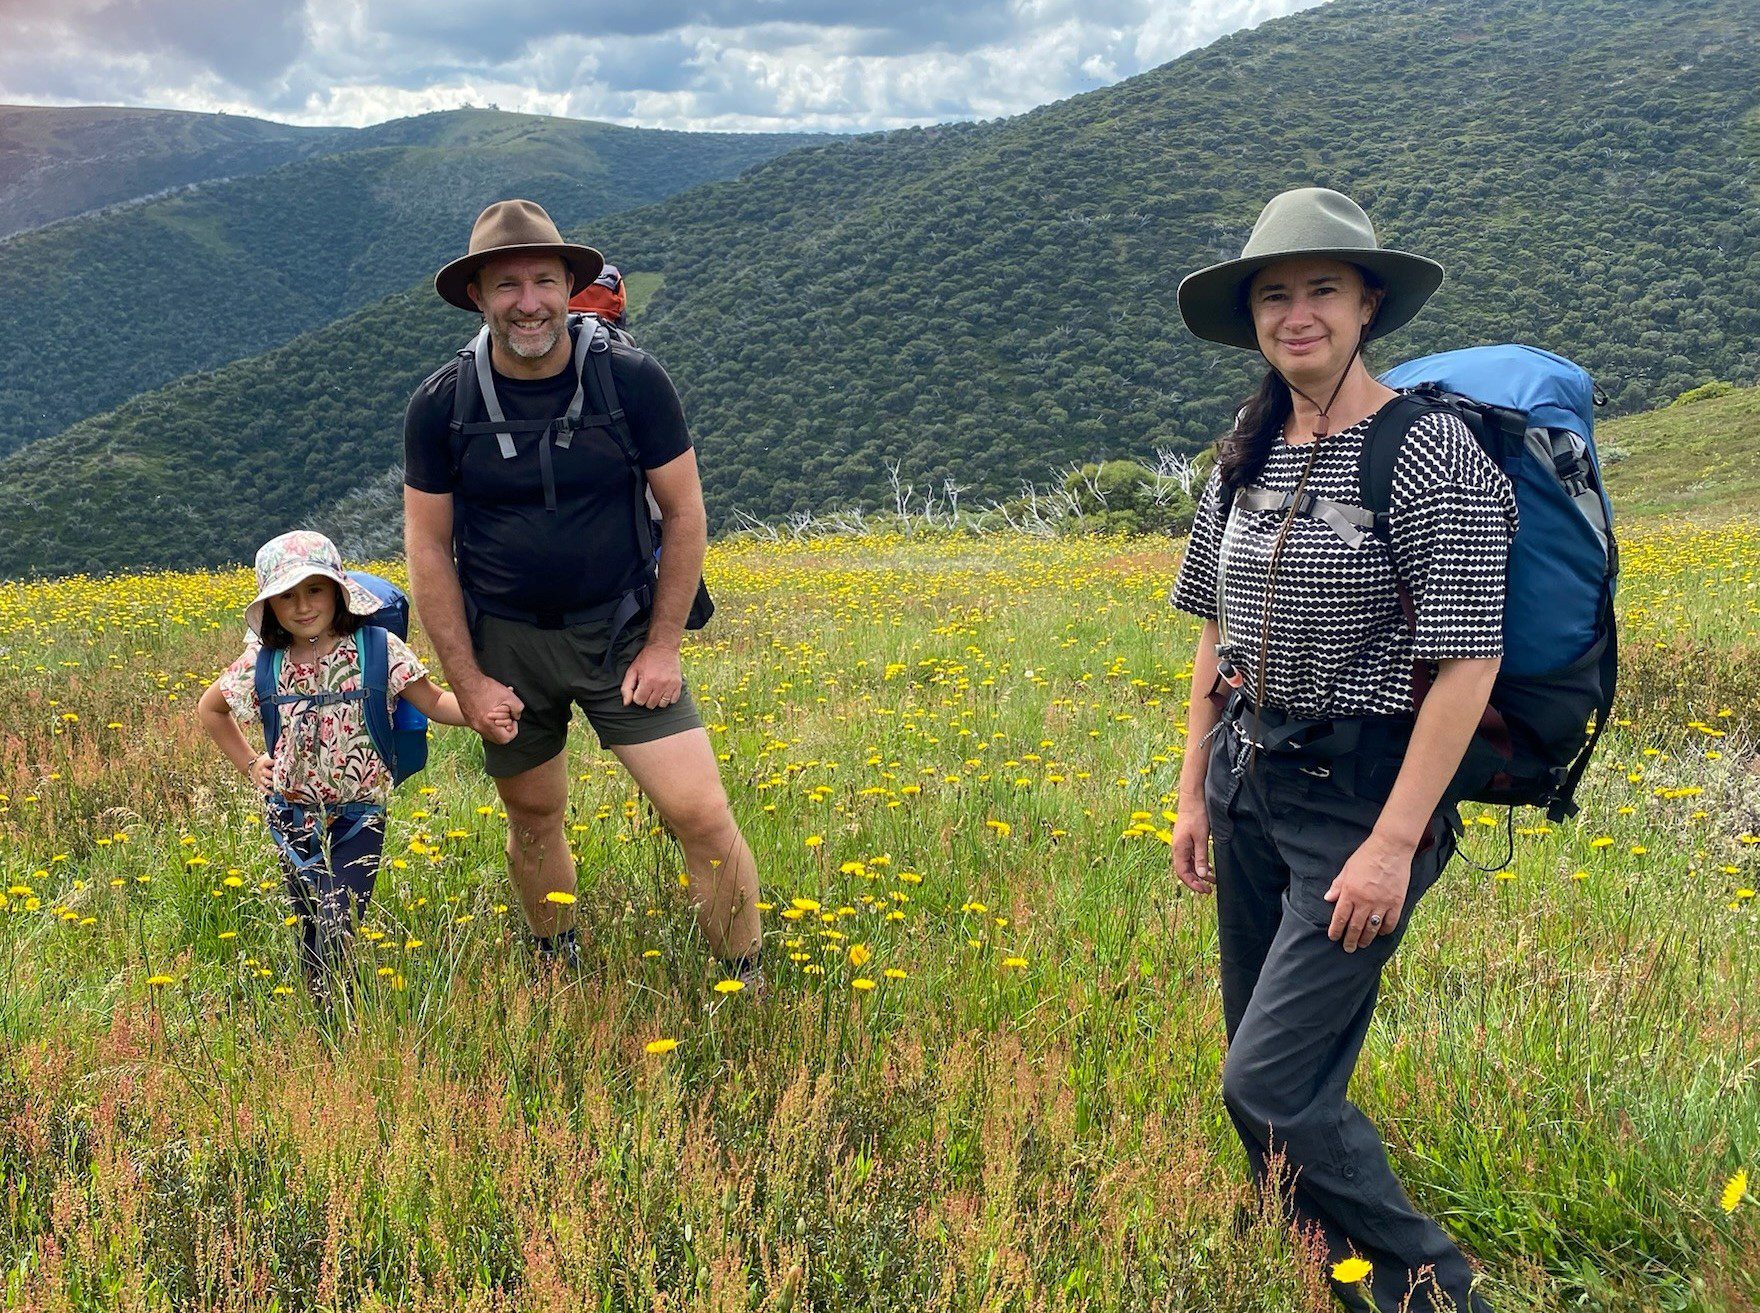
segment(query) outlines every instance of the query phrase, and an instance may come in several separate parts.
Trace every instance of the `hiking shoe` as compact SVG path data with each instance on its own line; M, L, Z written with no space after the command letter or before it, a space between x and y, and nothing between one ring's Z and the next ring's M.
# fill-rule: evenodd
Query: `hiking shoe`
M540 973L569 974L578 974L582 966L582 956L577 933L572 929L547 939L534 937L530 940L536 970Z
M752 964L742 968L735 976L746 988L741 992L755 1005L763 1004L769 999L770 987L767 978L760 965Z
M761 1005L769 997L770 987L761 967L753 964L741 964L737 969L711 986L713 995L708 1004L708 1012L712 1015L733 999L743 999L754 1005Z

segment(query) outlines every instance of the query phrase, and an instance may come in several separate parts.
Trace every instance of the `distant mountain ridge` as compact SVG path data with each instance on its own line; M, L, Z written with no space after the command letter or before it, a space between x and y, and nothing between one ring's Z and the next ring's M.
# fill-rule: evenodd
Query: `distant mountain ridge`
M560 224L577 225L619 208L646 203L703 181L730 175L817 137L666 132L468 109L331 134L299 145L300 158L248 176L207 181L151 200L63 220L0 242L0 304L31 308L0 320L0 455L179 377L253 355L382 298L454 254L486 197L542 194ZM62 374L67 341L86 343L85 371L75 387Z
M586 233L627 267L665 275L638 333L677 381L699 442L712 518L725 527L735 507L763 515L885 498L885 462L895 458L919 485L957 480L971 505L1080 459L1199 448L1223 426L1253 378L1253 358L1193 342L1181 327L1173 295L1181 273L1237 253L1262 202L1288 185L1337 185L1366 204L1388 243L1440 258L1449 280L1423 316L1374 350L1373 364L1474 342L1523 339L1585 362L1622 412L1634 412L1716 376L1746 382L1760 375L1760 43L1760 0L1711 7L1693 0L1340 0L1224 39L1143 76L1005 121L867 136L795 151L747 173L595 222ZM471 325L421 284L257 358L147 394L0 462L15 506L0 509L0 573L244 560L269 528L317 519L398 462L401 412L414 383L444 360Z
M0 105L0 238L84 212L214 178L258 173L321 150L341 148L351 135L350 129L299 127L234 115L113 107L44 107Z

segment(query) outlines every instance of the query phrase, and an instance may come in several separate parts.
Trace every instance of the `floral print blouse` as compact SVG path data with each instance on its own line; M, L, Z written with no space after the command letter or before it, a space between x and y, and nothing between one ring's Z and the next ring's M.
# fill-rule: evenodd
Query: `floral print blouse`
M365 802L384 805L392 793L393 777L372 745L361 702L315 705L283 704L281 731L273 758L272 789L297 800L330 804ZM362 676L358 648L354 636L345 636L313 665L283 655L277 690L280 695L359 690ZM261 721L255 687L255 670L260 643L253 637L240 657L220 676L220 688L232 713L245 725ZM400 690L429 672L404 641L388 633L388 689L393 710Z

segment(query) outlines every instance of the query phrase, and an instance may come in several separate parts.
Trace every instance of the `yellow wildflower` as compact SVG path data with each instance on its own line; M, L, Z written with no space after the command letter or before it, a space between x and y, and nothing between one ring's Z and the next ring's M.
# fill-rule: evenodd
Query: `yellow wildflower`
M1719 1203L1720 1208L1727 1214L1733 1213L1747 1195L1748 1185L1748 1178L1746 1170L1738 1170L1727 1181L1722 1190Z
M1372 1263L1357 1257L1353 1257L1335 1264L1332 1271L1332 1278L1341 1284L1354 1285L1366 1279L1372 1273Z

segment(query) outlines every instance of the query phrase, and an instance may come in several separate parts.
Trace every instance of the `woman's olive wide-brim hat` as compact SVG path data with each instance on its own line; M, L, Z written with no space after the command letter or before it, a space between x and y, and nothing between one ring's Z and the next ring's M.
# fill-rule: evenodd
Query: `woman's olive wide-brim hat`
M1424 257L1381 248L1366 212L1347 196L1326 188L1299 188L1279 194L1264 207L1239 258L1196 271L1181 281L1176 298L1187 329L1202 339L1255 351L1259 346L1246 296L1253 275L1268 265L1291 257L1336 258L1368 270L1385 284L1385 298L1367 336L1373 339L1391 332L1412 320L1443 281L1443 267Z
M535 202L517 199L493 203L481 213L473 225L467 254L447 264L436 274L435 287L439 295L452 305L474 312L478 309L471 301L466 288L479 268L490 259L515 255L556 255L563 259L573 275L573 291L583 289L598 277L604 262L601 253L587 246L566 242L546 211Z

